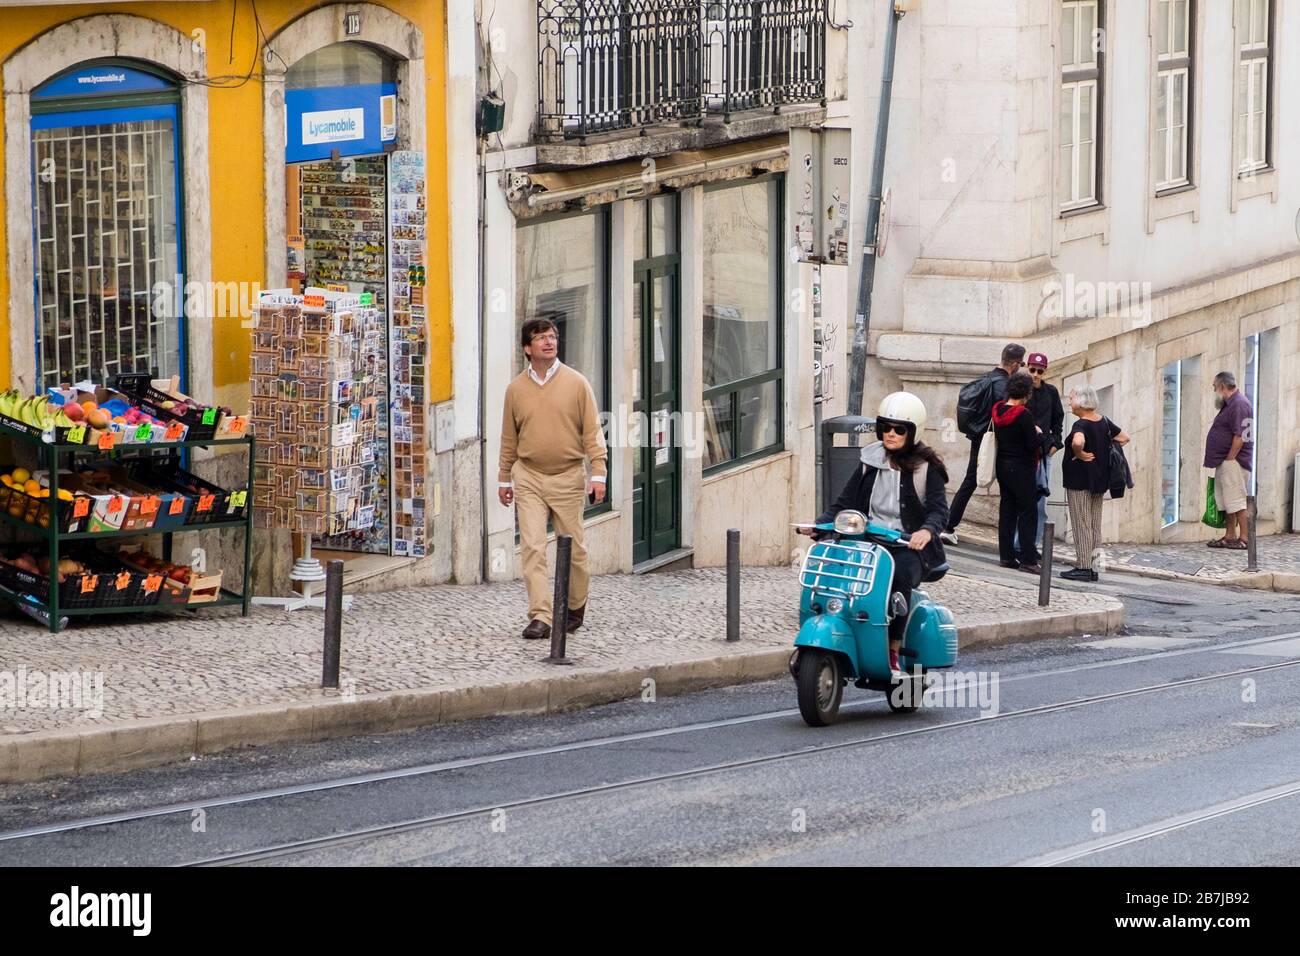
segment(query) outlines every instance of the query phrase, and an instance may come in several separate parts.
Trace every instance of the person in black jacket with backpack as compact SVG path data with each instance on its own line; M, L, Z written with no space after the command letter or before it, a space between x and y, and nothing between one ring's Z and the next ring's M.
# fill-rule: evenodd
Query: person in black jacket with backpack
M861 453L862 467L855 470L834 503L816 520L818 524L830 523L840 511L858 510L873 524L909 534L909 543L888 548L895 561L893 588L910 603L912 590L924 580L941 577L947 561L939 536L949 519L945 486L949 477L941 458L919 439L927 417L923 402L912 393L898 392L887 395L880 405L876 421L878 441L865 446ZM889 623L890 668L901 671L898 655L905 633L907 616L897 616ZM802 533L818 538L821 533L813 529L800 529Z
M958 544L956 529L961 522L967 505L977 486L976 476L979 451L983 437L989 426L993 406L1006 398L1008 381L1022 366L1026 350L1019 344L1012 343L1005 346L1002 352L1000 365L964 387L959 398L957 424L970 441L970 453L966 474L952 501L947 524L940 537L947 544Z

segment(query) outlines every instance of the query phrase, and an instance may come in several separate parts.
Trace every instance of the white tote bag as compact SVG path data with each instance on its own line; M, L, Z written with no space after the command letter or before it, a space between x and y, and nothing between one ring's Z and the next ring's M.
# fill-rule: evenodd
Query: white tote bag
M983 437L979 450L977 462L976 479L979 488L988 488L994 480L996 473L997 441L995 429L991 421L989 427Z

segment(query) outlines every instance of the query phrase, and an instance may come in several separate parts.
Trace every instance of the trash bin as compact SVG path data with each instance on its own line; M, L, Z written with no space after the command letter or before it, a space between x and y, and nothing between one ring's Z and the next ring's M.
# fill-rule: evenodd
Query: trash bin
M822 454L822 470L821 506L822 510L830 506L843 488L855 468L860 465L861 447L875 440L875 419L859 416L845 415L823 420L821 424ZM835 445L835 437L839 434L850 435L847 445Z

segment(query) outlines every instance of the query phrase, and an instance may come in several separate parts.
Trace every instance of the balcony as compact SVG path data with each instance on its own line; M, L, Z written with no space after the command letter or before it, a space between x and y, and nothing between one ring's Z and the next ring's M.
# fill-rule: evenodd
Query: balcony
M586 140L590 135L648 128L664 124L701 124L710 115L730 124L735 114L755 110L778 112L786 105L825 102L825 13L823 0L731 0L725 3L702 0L538 0L539 131L542 141Z

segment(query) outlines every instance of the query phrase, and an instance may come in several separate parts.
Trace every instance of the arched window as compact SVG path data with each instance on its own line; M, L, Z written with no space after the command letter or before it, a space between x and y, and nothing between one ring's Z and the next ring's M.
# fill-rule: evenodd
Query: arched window
M293 64L286 73L287 162L299 162L350 156L381 153L385 144L396 141L397 66L393 59L365 43L344 41L314 51Z

